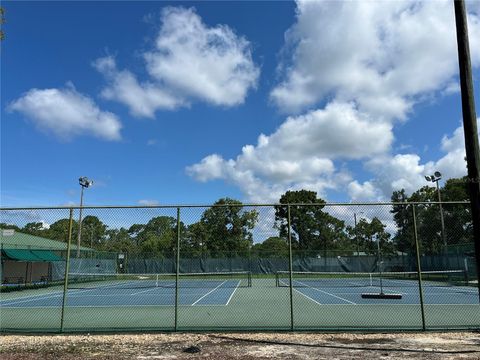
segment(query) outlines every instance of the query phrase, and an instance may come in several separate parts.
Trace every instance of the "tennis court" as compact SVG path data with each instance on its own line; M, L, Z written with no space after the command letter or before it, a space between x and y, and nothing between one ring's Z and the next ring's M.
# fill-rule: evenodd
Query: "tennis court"
M106 274L71 274L72 283L67 293L67 307L104 307L139 306L175 306L176 300L175 280L159 278L166 276L157 274L110 275ZM217 274L218 279L191 279L181 280L180 285L182 289L179 293L178 304L194 306L211 305L218 305L223 306L228 305L238 287L243 286L248 286L248 282L244 285L242 279L229 279L233 274L222 275ZM53 292L40 295L34 295L9 299L0 301L2 308L28 308L57 307L62 306L63 296L63 290L58 290ZM173 278L175 275L167 275Z
M391 235L386 233L364 234L347 229L335 231L335 236L322 242L323 226L314 234L315 246L310 249L299 249L299 235L293 226L299 222L294 213L283 220L295 232L284 235L274 228L277 206L253 206L243 206L242 214L258 215L258 224L251 229L226 219L238 209L229 207L101 208L84 209L85 215L107 224L110 230L99 237L106 250L67 250L67 242L48 239L56 234L45 233L45 238L31 237L19 232L2 238L2 287L0 295L0 331L12 332L223 331L306 331L328 330L382 331L468 329L480 329L480 307L475 259L470 255L473 243L468 236L460 242L455 231L451 236L459 246L446 250L442 247L421 251L420 239L426 239L430 232L436 232L435 241L442 240L436 227L427 219L422 220L420 233L413 227L406 238L409 247L399 251ZM64 218L65 209L39 209L42 216L52 224L59 221L70 224L77 215L70 209L68 219ZM346 206L331 207L330 211L354 224L352 212L362 208ZM392 204L364 208L370 210L369 217L389 216ZM86 227L82 233L95 246L95 232L104 228ZM167 248L154 252L141 246L150 244L150 238ZM73 228L59 236L68 239L71 248L76 238ZM203 224L202 220L213 208L216 221ZM126 243L132 250L109 251L107 246L119 246ZM398 299L366 298L362 295L395 295ZM5 214L12 217L11 223L20 223L15 209ZM235 250L217 250L217 246L245 246ZM206 230L210 225L223 240L215 242L216 237ZM272 241L272 249L258 247ZM40 258L32 256L43 248ZM303 207L295 206L289 209L298 211ZM307 206L304 210L310 213L313 208ZM211 242L209 250L205 239Z
M247 329L265 328L274 329L290 329L292 318L295 329L322 328L340 328L348 326L375 328L397 327L401 329L417 329L422 326L418 281L410 278L410 273L394 274L382 274L382 285L378 274L345 274L293 273L292 305L290 301L290 286L285 273L280 272L274 277L262 277L251 279L250 273L198 274L183 274L179 278L177 296L174 274L112 274L108 275L82 274L71 274L72 281L66 293L64 319L65 330L73 331L157 329L161 330L188 329L225 329L241 327ZM445 274L426 274L436 279L423 281L423 294L426 322L430 327L477 327L480 322L479 302L476 288L457 284L461 272L451 271ZM39 289L4 295L1 301L2 327L13 330L37 323L40 328L58 328L62 315L63 290L58 287ZM401 294L402 299L362 299L362 293L380 293Z

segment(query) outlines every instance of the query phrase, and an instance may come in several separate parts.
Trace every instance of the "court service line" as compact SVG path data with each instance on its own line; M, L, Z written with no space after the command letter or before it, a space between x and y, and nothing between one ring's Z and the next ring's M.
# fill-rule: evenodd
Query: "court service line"
M293 290L297 291L299 293L308 299L319 305L323 305L323 304L319 302L308 296L302 292L294 288Z
M302 292L298 290L295 288L292 289L294 290L303 296L310 300L319 305L323 305L323 304L319 302L308 296ZM288 284L282 281L280 282L284 284L284 285L289 286Z
M147 292L154 290L155 290L159 287L155 287L145 290L129 294L127 295L132 296L136 295Z
M234 294L238 288L240 284L240 282L239 280L234 290L227 301L227 304L226 302L225 306L228 305Z
M57 291L54 293L39 295L32 295L25 297L21 297L14 299L8 299L0 301L0 305L10 305L20 303L28 302L37 300L41 300L53 298L63 296L63 291ZM97 287L84 289L74 289L70 288L67 293L67 297L70 295L74 295L85 292L90 291L98 290L99 289L112 288L123 289L116 286L120 284L113 284L111 285L106 285L101 287ZM134 282L129 282L132 283ZM121 284L124 285L126 284Z
M357 303L353 302L343 298L330 293L319 289L311 286L302 282L301 282L297 280L297 282L308 287L317 291L328 295L339 299L354 305L357 305Z
M55 294L34 295L23 298L21 298L5 300L6 303L2 302L0 305L2 306L16 304L28 302L53 298L58 297L63 297L63 292L59 292ZM95 290L93 289L87 289L75 291L77 289L69 289L72 293L69 295L74 295L88 291ZM69 294L67 292L67 298Z
M216 290L226 282L228 280L223 281L220 285L219 285L201 297L193 303L191 305L193 306L194 305L207 296Z

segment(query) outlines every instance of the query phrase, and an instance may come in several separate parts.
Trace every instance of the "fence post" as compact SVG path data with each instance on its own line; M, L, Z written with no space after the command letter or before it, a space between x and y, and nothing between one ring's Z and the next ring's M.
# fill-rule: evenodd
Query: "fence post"
M415 204L412 204L413 221L414 229L414 236L416 253L417 269L418 280L419 292L419 296L421 309L422 323L422 330L424 331L426 330L425 313L423 294L422 275L421 269L420 248L418 238L416 221Z
M71 238L72 238L73 215L73 208L70 208L69 217L68 241L67 246L66 263L65 267L64 280L64 284L62 304L61 313L61 323L60 332L64 333L64 320L66 300L68 288L68 277L70 265Z
M178 329L178 315L179 293L179 282L180 260L180 207L178 207L177 210L177 235L176 258L176 271L175 294L175 311L174 328L176 332Z
M293 261L292 250L291 227L290 205L287 205L287 212L288 232L289 254L289 280L290 285L289 289L290 293L290 313L291 327L291 331L295 330L294 329L294 316L293 293Z

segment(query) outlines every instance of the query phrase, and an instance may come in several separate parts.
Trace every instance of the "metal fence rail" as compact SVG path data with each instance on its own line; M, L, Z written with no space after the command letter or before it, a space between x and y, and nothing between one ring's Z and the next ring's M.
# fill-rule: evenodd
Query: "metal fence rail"
M234 330L396 330L480 329L480 301L469 204L464 202L418 202L412 203L339 204L228 204L208 206L84 206L79 220L79 207L0 208L1 255L0 332L42 332Z

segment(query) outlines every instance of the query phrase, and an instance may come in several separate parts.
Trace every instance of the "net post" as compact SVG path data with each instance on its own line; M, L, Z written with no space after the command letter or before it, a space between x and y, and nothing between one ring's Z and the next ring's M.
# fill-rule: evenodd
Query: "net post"
M60 332L63 333L64 331L64 320L66 301L68 286L68 277L70 264L70 260L71 242L72 238L73 216L73 208L70 208L69 213L69 220L68 237L66 263L65 267L64 280L63 296L62 300L61 315L61 321Z
M289 280L290 284L289 288L290 304L290 328L292 332L294 329L294 325L293 290L293 259L292 250L291 227L291 222L290 205L287 205L287 213L288 219L287 217L288 225L288 232L289 254Z
M465 257L463 260L463 265L464 277L465 285L468 286L469 284L469 272L468 263L468 259Z
M422 325L422 330L424 331L426 330L425 311L423 295L422 273L421 270L420 249L419 245L416 220L415 204L412 204L412 212L413 218L414 234L417 268L418 283L419 291L419 296L421 309Z
M177 235L176 258L176 264L175 297L175 308L174 329L176 331L178 331L178 315L179 293L179 282L180 260L180 207L178 207L177 210Z

